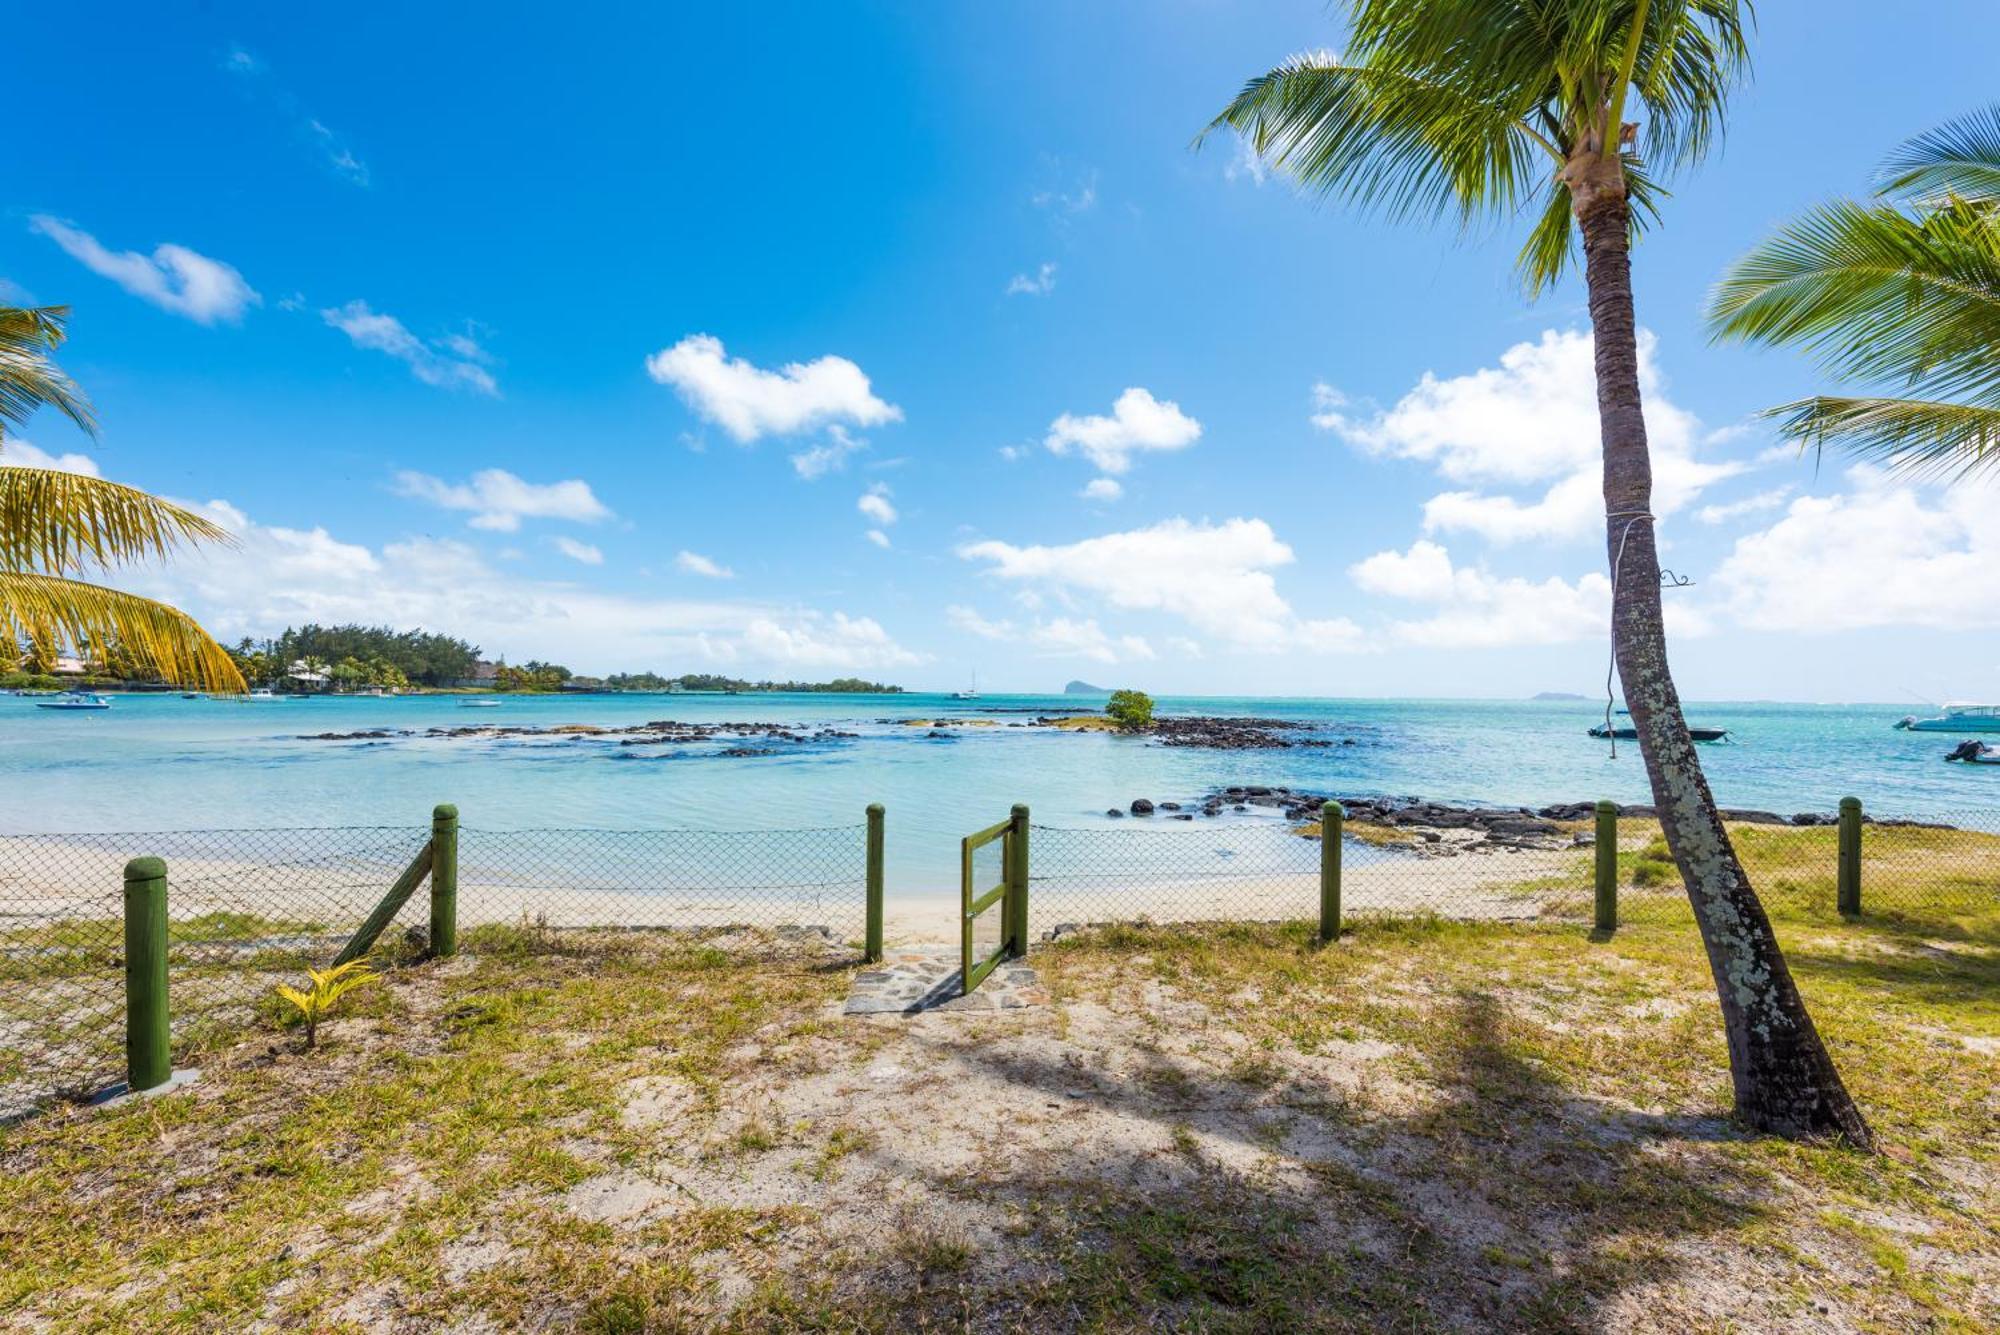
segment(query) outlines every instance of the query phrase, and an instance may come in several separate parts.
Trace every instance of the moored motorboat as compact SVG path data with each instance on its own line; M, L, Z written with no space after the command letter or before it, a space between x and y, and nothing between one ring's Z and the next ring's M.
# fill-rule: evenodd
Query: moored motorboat
M1965 702L1947 702L1941 706L1942 715L1926 719L1908 715L1893 726L1899 730L1934 732L2000 732L2000 705Z
M1637 740L1637 728L1630 726L1609 727L1600 724L1589 728L1589 735L1596 739ZM1718 728L1690 727L1688 731L1691 739L1697 742L1712 742L1726 740L1729 730Z
M70 711L88 711L107 710L112 707L109 700L99 695L83 692L66 692L54 699L35 701L37 708Z

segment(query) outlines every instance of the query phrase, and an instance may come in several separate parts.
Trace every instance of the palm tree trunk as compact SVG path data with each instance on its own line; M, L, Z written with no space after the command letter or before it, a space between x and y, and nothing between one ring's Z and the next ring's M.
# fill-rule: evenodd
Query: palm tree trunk
M1628 248L1628 206L1621 189L1590 200L1580 211L1595 348L1609 550L1614 572L1612 624L1615 662L1665 835L1692 905L1722 1006L1738 1117L1755 1129L1793 1138L1841 1137L1861 1148L1872 1148L1871 1131L1841 1081L1787 968L1772 926L1731 845L1687 729L1667 660L1655 533L1649 510L1652 481L1641 399Z

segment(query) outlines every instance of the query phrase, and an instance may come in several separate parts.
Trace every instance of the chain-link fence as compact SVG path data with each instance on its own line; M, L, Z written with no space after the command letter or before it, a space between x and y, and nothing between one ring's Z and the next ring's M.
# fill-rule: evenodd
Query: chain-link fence
M0 1119L53 1094L80 1094L116 1081L122 1069L125 1037L123 875L133 856L160 856L168 866L168 994L174 1050L181 1058L251 1021L279 984L332 961L430 839L428 827L330 828L0 836ZM727 948L797 935L838 942L860 939L864 917L865 839L859 825L829 829L764 831L461 830L458 845L458 924L465 949L504 937L610 927L683 931ZM427 920L427 897L421 889L404 904L379 940L391 948Z
M1079 828L1035 827L1031 838L1031 905L1039 934L1067 926L1131 922L1270 921L1316 918L1320 911L1323 871L1318 825L1260 821ZM1592 875L1588 848L1568 829L1503 841L1427 838L1433 832L1350 825L1343 843L1339 881L1342 916L1418 914L1481 919L1518 919L1573 912L1578 901L1588 906Z
M759 831L545 829L504 832L464 830L459 845L459 923L462 932L487 924L531 923L555 929L640 928L690 932L712 937L728 933L812 934L840 941L859 940L864 929L865 828L859 826Z
M96 1089L119 1075L124 1039L122 876L129 858L158 855L168 864L169 998L176 1054L184 1056L252 1018L279 982L331 961L426 844L428 828L406 827L0 836L0 1118L48 1094ZM456 875L459 947L475 952L529 932L579 938L598 928L675 932L735 951L800 939L829 943L862 941L868 924L866 827L859 826L764 831L580 830L458 831ZM1303 920L1319 915L1325 871L1317 825L1300 819L1250 818L1031 829L1030 936L1068 925ZM1589 920L1594 888L1593 822L1577 813L1491 813L1456 827L1388 819L1380 809L1345 826L1338 886L1345 919L1401 913L1478 920ZM1857 885L1863 914L1920 921L2000 910L2000 813L1986 809L1921 823L1870 818L1860 832ZM1756 889L1772 910L1835 917L1841 874L1840 830L1831 816L1732 822L1735 843ZM1651 815L1630 808L1620 820L1616 877L1622 917L1676 922L1686 912L1677 874ZM427 921L427 895L417 892L379 940L390 946ZM997 842L974 869L978 890L999 882Z

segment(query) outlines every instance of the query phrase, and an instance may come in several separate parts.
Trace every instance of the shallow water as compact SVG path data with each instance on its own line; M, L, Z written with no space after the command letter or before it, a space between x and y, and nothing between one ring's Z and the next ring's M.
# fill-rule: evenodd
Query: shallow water
M456 802L468 827L496 829L559 827L769 829L857 824L870 801L887 805L892 886L937 880L961 835L1005 817L1012 802L1028 802L1039 824L1107 824L1105 809L1139 798L1183 801L1230 783L1261 783L1356 795L1419 795L1438 800L1532 805L1586 799L1649 800L1636 744L1610 747L1585 735L1603 709L1588 702L1162 699L1162 712L1245 714L1309 722L1333 747L1233 752L1164 747L1138 739L1011 726L1042 710L1091 703L1054 696L989 696L967 703L938 696L688 695L509 697L496 709L465 708L460 697L332 698L254 704L152 695L119 695L109 712L68 714L35 708L30 698L0 697L0 833L425 823L435 802ZM1876 814L1939 818L2000 806L2000 768L1947 765L1941 758L1957 738L1892 730L1909 707L1733 703L1690 706L1690 722L1730 728L1731 740L1700 752L1720 802L1783 812L1829 811L1850 792ZM302 734L483 725L632 724L656 720L754 721L855 731L856 739L784 744L778 756L723 757L714 753L737 739L688 746L622 747L611 741L549 739L318 741ZM941 716L990 720L937 741L902 721Z

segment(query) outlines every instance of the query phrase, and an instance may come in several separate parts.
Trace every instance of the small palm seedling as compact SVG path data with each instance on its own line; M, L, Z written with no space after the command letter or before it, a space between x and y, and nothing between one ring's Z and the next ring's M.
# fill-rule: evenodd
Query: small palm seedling
M277 995L299 1012L304 1028L304 1048L309 1051L316 1046L317 1025L346 994L376 978L369 970L365 959L355 959L326 970L306 969L311 985L306 991L283 984L276 987Z

